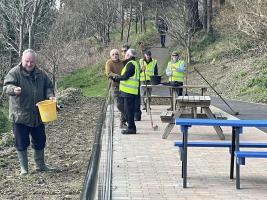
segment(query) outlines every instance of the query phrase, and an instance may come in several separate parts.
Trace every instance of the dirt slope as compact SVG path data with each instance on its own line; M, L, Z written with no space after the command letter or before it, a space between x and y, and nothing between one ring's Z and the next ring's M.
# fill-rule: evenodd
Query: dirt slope
M47 125L46 128L47 136L46 159L48 164L58 169L57 171L46 173L38 173L34 172L32 149L29 150L29 164L30 174L24 177L19 176L19 168L17 156L15 148L10 148L0 149L0 200L11 199L25 199L29 200L46 199L54 200L65 199L79 199L80 191L81 190L93 141L95 128L100 111L103 99L99 98L87 98L81 97L65 106L63 110L59 114L58 121Z

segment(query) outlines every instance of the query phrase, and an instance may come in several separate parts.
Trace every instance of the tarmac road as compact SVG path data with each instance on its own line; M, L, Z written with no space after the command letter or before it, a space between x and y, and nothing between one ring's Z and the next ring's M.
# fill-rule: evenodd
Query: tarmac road
M210 97L212 98L211 102L213 106L217 107L226 112L240 119L267 119L267 106L266 104L262 104L233 100L223 99L227 102L234 112L238 112L239 113L238 115L234 115L234 114L228 106L218 97ZM265 128L260 128L260 130L263 130L266 134L267 132L267 127Z
M232 108L233 112L219 97L211 96L212 100L211 102L213 106L217 107L226 112L240 119L267 119L267 104L262 104L247 102L240 101L234 100L224 99L229 105ZM166 41L166 46L167 48L161 48L159 44L154 47L151 48L152 56L152 57L157 59L159 68L165 69L167 67L162 65L166 64L166 59L170 58L170 53L168 49L171 43L172 43L168 35L167 34ZM155 94L168 95L168 91L157 90L153 90L153 94ZM261 128L266 134L267 132L267 127L265 128ZM239 114L235 115L236 112L240 113Z

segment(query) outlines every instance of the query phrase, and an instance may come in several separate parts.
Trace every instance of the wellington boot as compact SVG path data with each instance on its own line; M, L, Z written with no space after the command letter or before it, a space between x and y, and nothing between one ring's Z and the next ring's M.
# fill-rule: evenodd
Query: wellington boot
M28 174L28 161L27 150L23 150L25 151L17 151L20 165L20 169L21 169L20 175L24 175Z
M34 158L36 166L36 171L39 172L47 171L51 171L55 170L54 168L50 167L49 167L45 164L44 157L44 149L40 150L34 150Z

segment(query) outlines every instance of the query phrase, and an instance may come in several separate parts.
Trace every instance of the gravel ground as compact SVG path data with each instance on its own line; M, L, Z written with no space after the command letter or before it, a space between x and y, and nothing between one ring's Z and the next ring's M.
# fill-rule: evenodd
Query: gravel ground
M29 175L25 176L19 176L19 166L16 151L14 147L4 148L0 149L0 200L11 199L25 199L29 200L46 199L54 200L65 199L79 199L90 155L95 132L95 128L98 116L100 115L103 98L90 98L80 97L65 105L63 109L59 113L57 121L46 125L47 141L47 145L45 154L48 165L55 167L57 170L45 173L38 173L34 171L34 167L32 149L29 149Z

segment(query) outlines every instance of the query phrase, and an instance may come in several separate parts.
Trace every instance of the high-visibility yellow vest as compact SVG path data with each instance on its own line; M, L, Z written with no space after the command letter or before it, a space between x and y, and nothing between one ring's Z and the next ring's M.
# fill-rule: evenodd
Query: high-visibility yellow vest
M132 76L127 80L121 80L119 86L119 90L126 93L137 95L138 93L140 77L140 68L137 61L132 60L128 62L122 70L121 73L121 75L124 75L125 72L128 64L131 63L135 66L135 74Z
M140 62L140 66L144 65L145 68L145 72L141 72L140 75L140 81L150 80L150 76L153 76L154 74L155 67L157 63L157 60L153 59L152 60L152 61L147 64L144 60L145 59L140 59L139 64ZM145 76L146 73L146 78Z
M185 73L183 72L177 72L176 69L177 69L181 66L180 65L184 64L184 61L183 60L179 60L175 63L173 63L169 62L167 68L168 66L168 69L172 71L172 76L169 77L169 81L174 81L183 82L184 80Z

